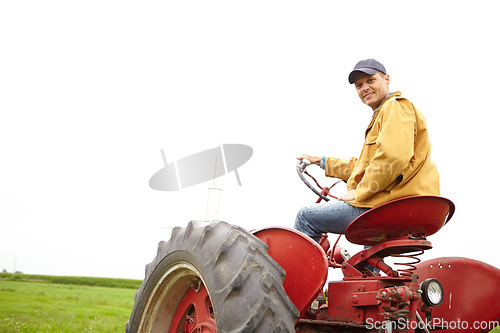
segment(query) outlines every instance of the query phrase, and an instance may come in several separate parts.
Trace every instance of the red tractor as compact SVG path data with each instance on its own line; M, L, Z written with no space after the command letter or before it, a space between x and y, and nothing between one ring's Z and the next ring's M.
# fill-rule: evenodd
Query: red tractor
M479 261L463 258L441 258L420 262L418 256L433 246L426 238L437 232L449 221L454 212L454 205L450 200L435 196L418 196L395 200L372 209L361 215L349 225L344 236L352 243L365 245L365 249L351 256L336 243L331 248L325 234L319 245L308 237L292 229L275 227L249 232L237 226L219 221L209 223L192 221L184 228L174 228L169 242L159 242L157 257L146 266L145 279L136 294L134 307L127 325L127 332L210 333L219 332L299 332L308 333L333 332L488 332L500 324L500 270ZM328 188L319 192L304 179L305 165L300 163L297 167L300 177L321 197L327 200ZM340 281L326 282L330 267L342 270L344 278ZM389 257L405 259L401 269L393 268L383 260Z

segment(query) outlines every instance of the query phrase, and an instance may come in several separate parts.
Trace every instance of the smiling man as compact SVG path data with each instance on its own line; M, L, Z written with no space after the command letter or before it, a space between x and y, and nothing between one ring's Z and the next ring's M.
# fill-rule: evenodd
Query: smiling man
M373 59L366 59L358 62L348 77L349 83L353 84L361 101L372 109L373 117L365 133L365 142L358 158L344 159L333 157L323 157L305 154L299 157L298 160L307 159L312 163L320 165L325 171L326 176L344 179L347 183L347 192L336 202L314 204L303 208L298 212L294 227L319 242L322 233L330 232L342 234L350 223L358 216L369 209L397 198L419 195L439 195L439 173L430 158L430 144L425 119L412 103L403 97L399 91L391 93L389 88L390 77L381 63Z
M356 66L349 76L349 83L354 84L357 92L362 102L375 110L386 97L390 95L389 85L390 81L390 77L386 72L385 67L380 63L372 59L360 61Z

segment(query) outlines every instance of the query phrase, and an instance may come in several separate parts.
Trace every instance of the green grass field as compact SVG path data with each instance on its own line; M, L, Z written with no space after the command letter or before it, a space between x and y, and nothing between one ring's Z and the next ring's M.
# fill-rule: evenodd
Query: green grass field
M7 332L62 333L99 332L123 332L133 306L135 290L140 286L141 280L135 280L79 277L64 277L20 274L13 277L12 274L0 273L0 333ZM491 331L490 333L500 333L500 328Z
M135 289L140 285L140 281L130 279L128 288L120 287L107 287L76 284L80 278L80 283L87 281L91 284L96 282L113 284L117 279L83 278L65 277L52 277L56 280L60 281L64 280L64 284L51 282L51 277L38 276L38 279L20 279L0 279L0 332L69 332L123 332L133 306ZM48 282L33 282L33 280ZM120 285L124 281L118 281Z

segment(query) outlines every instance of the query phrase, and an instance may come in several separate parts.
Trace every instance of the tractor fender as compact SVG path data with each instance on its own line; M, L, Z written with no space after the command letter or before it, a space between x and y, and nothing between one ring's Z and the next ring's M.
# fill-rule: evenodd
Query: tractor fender
M309 308L311 304L317 297L320 293L326 282L328 274L328 263L324 249L317 243L309 237L295 230L284 227L271 227L251 232L269 246L268 254L285 270L286 274L283 285L287 294L299 311L302 316Z
M444 290L444 300L441 305L432 309L432 323L445 329L438 332L488 332L498 325L500 318L500 269L476 260L458 257L446 257L429 260L419 263L415 272L419 275L420 283L428 278L437 278L441 283Z

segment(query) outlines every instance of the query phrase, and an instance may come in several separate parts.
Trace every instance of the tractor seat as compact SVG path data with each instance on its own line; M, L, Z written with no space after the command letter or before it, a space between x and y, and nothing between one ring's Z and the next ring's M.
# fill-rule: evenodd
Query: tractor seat
M415 196L397 199L378 206L362 214L349 224L345 232L346 239L352 243L369 246L373 246L390 240L424 238L437 232L450 220L454 213L455 207L452 201L442 197L436 196Z

